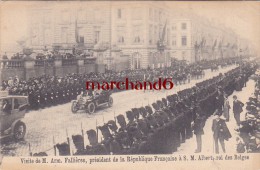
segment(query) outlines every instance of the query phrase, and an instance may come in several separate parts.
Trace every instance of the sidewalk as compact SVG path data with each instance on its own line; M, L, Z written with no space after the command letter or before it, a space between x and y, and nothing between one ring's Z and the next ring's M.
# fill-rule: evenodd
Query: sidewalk
M243 113L241 113L241 121L245 119L245 115L246 111L245 106L246 108L246 103L254 91L255 82L253 80L249 80L247 83L247 87L244 87L240 92L234 91L234 93L228 97L229 102L231 107L230 112L230 121L226 123L228 127L232 136L233 137L228 140L230 141L225 141L226 154L227 153L236 153L236 138L238 135L238 131L237 133L234 129L236 128L236 123L233 114L233 98L232 100L233 95L237 95L238 99L239 100L245 104L244 108L243 109ZM212 116L207 119L204 129L204 134L202 137L202 152L200 153L208 154L212 154L214 150L213 145L213 134L211 129L212 123L214 116ZM193 137L189 139L179 147L177 152L174 153L187 154L195 153L194 152L196 148L196 138L194 134ZM219 145L220 150L220 154L223 153L220 144Z

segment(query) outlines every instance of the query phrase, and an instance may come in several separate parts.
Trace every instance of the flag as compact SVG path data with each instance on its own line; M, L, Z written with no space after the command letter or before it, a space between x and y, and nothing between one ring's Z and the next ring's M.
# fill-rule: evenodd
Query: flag
M165 37L166 31L167 20L166 20L163 30L161 40L161 42L163 42Z
M214 51L217 44L217 40L216 38L212 47L212 51L213 49Z
M205 38L203 37L201 41L200 46L201 49L205 46L206 42Z
M76 18L75 25L75 39L78 44L79 42L79 38L78 31L77 20Z
M195 41L194 48L197 50L199 47L199 43L198 45L197 41Z
M206 45L206 39L204 37L203 47L207 46Z

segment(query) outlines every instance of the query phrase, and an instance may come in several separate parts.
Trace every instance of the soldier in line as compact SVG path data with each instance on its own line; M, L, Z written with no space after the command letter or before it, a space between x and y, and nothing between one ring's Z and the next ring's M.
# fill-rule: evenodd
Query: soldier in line
M240 125L240 114L242 113L244 104L240 101L238 100L236 95L234 95L233 98L233 109L234 117L238 126Z
M75 98L81 91L85 90L85 84L86 80L91 81L101 81L105 80L109 82L110 81L119 81L124 78L128 76L131 81L143 81L144 79L144 75L148 75L146 77L153 77L152 81L156 80L156 77L171 77L175 80L177 84L182 84L192 77L194 72L198 72L197 77L202 68L199 64L210 65L214 62L204 62L196 64L192 65L189 65L181 63L178 64L179 68L180 69L176 69L176 67L160 68L153 69L131 70L127 70L119 72L98 73L78 74L69 74L61 78L61 77L45 75L35 78L36 77L31 78L27 81L17 79L17 80L14 84L12 76L8 81L4 80L2 83L2 90L9 89L10 94L17 95L29 95L30 100L30 105L35 109L47 107L59 104L68 102ZM216 63L220 63L220 61L214 61ZM186 74L190 75L188 79ZM234 59L226 59L229 61Z
M199 106L197 107L196 108L196 117L193 124L194 134L196 135L197 149L196 148L195 153L200 153L202 149L202 135L204 135L204 131L203 129L205 125L205 121L206 121L205 117L202 112Z
M170 153L175 152L180 145L182 140L188 138L189 127L187 124L192 123L187 118L187 113L188 109L193 110L193 106L189 103L196 103L195 111L196 115L194 115L194 112L189 114L194 122L193 129L197 139L197 148L196 152L201 152L202 147L201 137L203 134L203 129L207 116L212 115L215 110L219 110L214 106L219 89L215 87L221 82L224 84L220 88L225 89L230 83L224 83L220 75L209 80L204 81L196 86L197 88L186 89L177 94L167 96L167 99L161 101L159 100L151 105L140 108L134 108L130 111L127 112L128 124L123 115L117 115L117 121L121 128L117 128L115 123L111 121L99 128L105 139L100 144L95 146L99 146L98 150L93 148L94 146L89 146L84 149L84 154L139 154ZM225 151L224 141L231 137L224 120L220 119L219 116L213 121L212 129L214 133L214 137L215 145L219 141L224 151ZM230 72L230 74L225 75L228 77L225 81L238 74L239 69L235 69ZM206 105L205 101L213 103L213 105ZM218 145L214 146L217 153L218 153ZM104 151L101 152L101 147ZM112 132L111 134L108 129Z

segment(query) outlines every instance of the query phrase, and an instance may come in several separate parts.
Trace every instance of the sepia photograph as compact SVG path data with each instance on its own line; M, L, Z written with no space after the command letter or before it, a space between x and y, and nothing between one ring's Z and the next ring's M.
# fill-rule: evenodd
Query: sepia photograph
M5 1L0 3L0 169L15 170L24 167L38 170L37 166L42 166L56 168L62 165L64 170L72 165L82 168L105 169L117 169L113 166L129 169L124 163L129 163L139 169L159 169L161 164L164 169L228 169L237 167L239 169L259 169L260 135L260 2L232 1L221 2L216 1L50 1Z

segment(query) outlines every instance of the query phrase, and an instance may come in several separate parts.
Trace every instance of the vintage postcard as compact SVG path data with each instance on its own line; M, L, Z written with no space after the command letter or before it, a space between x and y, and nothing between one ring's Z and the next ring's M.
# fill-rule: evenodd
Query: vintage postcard
M217 1L62 1L1 1L0 7L0 169L6 170L79 169L203 169L224 169L255 170L260 169L260 66L260 2L232 1L223 2Z

